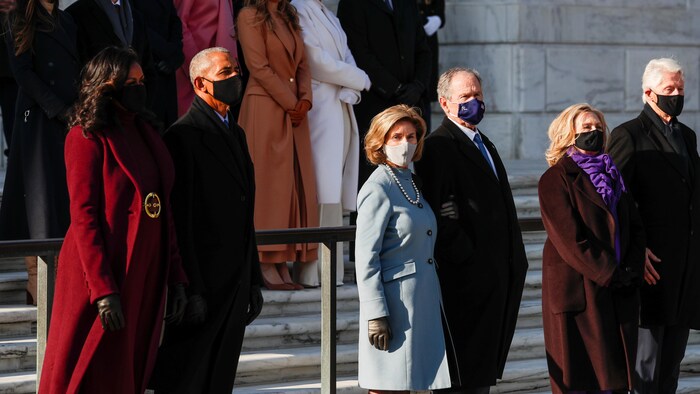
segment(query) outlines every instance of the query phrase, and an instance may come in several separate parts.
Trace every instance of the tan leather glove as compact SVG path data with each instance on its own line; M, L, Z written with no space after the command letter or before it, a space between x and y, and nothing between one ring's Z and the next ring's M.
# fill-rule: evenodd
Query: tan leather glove
M388 320L386 317L382 317L368 321L368 335L370 344L379 350L388 350L389 346L389 342L392 337L392 335Z

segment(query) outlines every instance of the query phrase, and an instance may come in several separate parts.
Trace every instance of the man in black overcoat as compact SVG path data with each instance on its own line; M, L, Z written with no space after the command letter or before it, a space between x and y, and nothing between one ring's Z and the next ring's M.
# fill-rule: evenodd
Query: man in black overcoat
M156 99L153 105L153 110L163 124L164 128L168 128L178 118L177 95L175 72L184 62L182 25L172 0L131 0L131 5L142 14L147 22L147 35L152 52L153 60L157 71L156 75L157 79L155 95Z
M129 0L78 0L65 9L73 19L78 28L78 36L77 43L79 55L83 65L103 49L109 46L130 47L137 53L146 80L149 108L153 110L153 103L156 98L157 84L156 69L153 59L151 45L147 35L146 24L141 13L132 7Z
M5 141L5 147L4 154L7 156L9 152L9 145L10 145L15 113L15 102L18 88L10 68L9 59L11 48L8 47L4 39L0 39L0 113L2 113L2 124ZM8 34L7 14L16 8L16 4L15 0L0 0L0 35Z
M463 68L453 68L441 75L438 84L439 102L445 114L441 125L431 133L425 141L422 159L416 163L416 171L422 180L425 199L436 209L453 200L458 209L449 216L436 212L438 220L438 234L435 250L446 320L445 333L452 388L441 392L479 394L486 393L502 375L515 328L528 265L513 199L505 168L494 145L476 126L484 114L483 96L479 74L475 70Z
M190 73L196 96L188 112L166 131L164 138L175 162L176 178L173 194L173 207L179 246L185 270L190 280L187 308L183 323L178 326L167 326L151 383L157 393L228 393L232 390L246 325L253 321L261 311L263 301L260 289L262 282L253 222L255 187L253 165L249 155L244 133L228 109L242 98L240 79L236 62L225 48L209 48L196 55L190 63Z
M358 66L368 74L372 85L370 90L362 92L361 102L353 107L360 133L363 139L368 130L372 118L380 112L391 106L401 103L421 108L425 107L427 89L431 71L431 61L430 52L423 27L423 21L418 12L416 0L340 0L337 15L348 38L348 45ZM375 168L365 158L364 150L360 147L360 165L358 181L358 190ZM430 113L423 113L424 120L429 123Z
M642 79L644 108L638 117L619 126L612 131L608 152L622 173L625 184L636 202L645 227L647 239L644 284L641 290L641 310L634 389L635 393L675 393L689 334L689 328L700 329L700 163L695 132L676 119L683 109L684 93L684 75L681 67L673 58L652 59L647 65Z

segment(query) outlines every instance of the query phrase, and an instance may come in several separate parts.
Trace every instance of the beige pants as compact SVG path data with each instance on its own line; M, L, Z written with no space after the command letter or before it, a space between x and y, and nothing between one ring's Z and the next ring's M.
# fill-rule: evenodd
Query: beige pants
M308 263L294 263L294 280L295 282L308 287L316 287L320 284L319 280L321 269L320 258L322 245L319 245L319 260ZM319 215L320 227L334 227L343 225L343 220L341 204L319 204ZM336 283L338 286L343 284L344 270L343 246L341 242L336 245L337 250L336 261L337 270Z

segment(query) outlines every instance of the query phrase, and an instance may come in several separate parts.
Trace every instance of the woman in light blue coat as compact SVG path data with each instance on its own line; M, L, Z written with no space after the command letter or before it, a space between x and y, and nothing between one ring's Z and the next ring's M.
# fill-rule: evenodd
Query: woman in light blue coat
M426 127L420 115L413 109L404 105L396 105L375 116L365 139L365 150L368 159L378 167L359 191L356 244L356 269L360 302L359 369L359 385L373 393L389 391L430 390L450 387L450 382L441 317L440 290L433 253L437 228L436 219L428 203L424 201L408 167L411 161L420 159Z

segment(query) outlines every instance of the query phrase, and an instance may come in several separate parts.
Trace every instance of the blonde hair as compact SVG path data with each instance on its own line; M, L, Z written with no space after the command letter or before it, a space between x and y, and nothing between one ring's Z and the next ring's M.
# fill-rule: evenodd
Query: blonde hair
M413 161L417 161L421 158L426 130L426 124L421 116L418 108L413 108L403 104L390 107L378 114L372 119L369 130L364 139L364 147L367 159L371 163L375 165L384 164L388 161L383 149L385 142L386 136L393 127L400 121L408 121L413 124L416 129L418 141L415 153L414 152Z
M576 120L581 114L588 113L592 113L597 116L602 125L604 134L604 142L607 138L607 125L603 113L597 109L586 103L582 103L572 105L562 111L551 123L548 130L548 135L551 142L549 147L544 154L549 166L554 166L564 155L570 146L574 145L576 137Z

